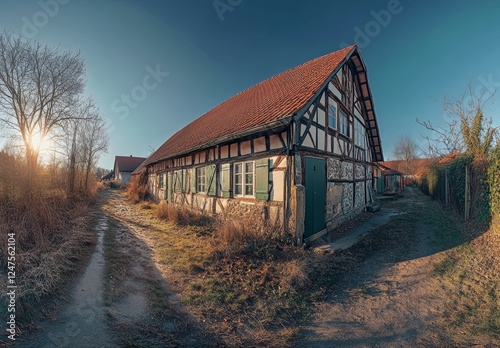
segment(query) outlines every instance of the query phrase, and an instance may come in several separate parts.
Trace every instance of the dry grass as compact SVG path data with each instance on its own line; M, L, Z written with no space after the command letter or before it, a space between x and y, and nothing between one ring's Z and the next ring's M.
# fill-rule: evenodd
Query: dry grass
M280 287L281 291L286 292L290 291L293 289L303 289L305 285L309 283L309 275L306 266L306 262L302 259L294 259L286 262L282 265L280 281Z
M95 236L88 232L89 223L90 205L95 201L97 190L93 180L90 189L77 196L70 199L66 196L65 185L66 173L56 166L39 167L33 170L28 170L23 159L0 152L0 224L0 235L15 234L16 267L17 303L17 311L26 314L21 318L27 318L27 314L33 314L33 309L40 307L40 300L46 301L46 296L60 288L68 278L69 273L77 268L84 259L88 256L87 252L95 242ZM1 279L6 281L7 273L7 252L0 252ZM7 251L7 238L0 238L0 249Z
M140 176L136 175L135 175L131 177L131 178L127 188L127 198L135 203L138 203L146 199L148 191L147 185L141 182L140 180L141 180Z
M227 257L232 257L241 254L247 250L252 243L258 243L263 236L263 233L258 229L252 226L252 224L248 221L231 221L227 220L219 223L217 230L214 236L214 243L215 251L218 252Z
M165 201L161 201L157 207L155 211L155 217L163 220L167 220L174 224L178 224L181 220L185 220L186 212L180 208L172 204L170 204Z
M162 200L156 207L154 211L154 216L159 219L168 221L173 224L177 225L206 226L211 227L214 219L201 212L197 212L185 207L180 207L171 203ZM148 206L152 207L150 203L142 203L141 207Z
M500 342L500 277L498 276L500 268L500 257L498 251L500 247L500 220L498 216L486 232L470 242L455 248L447 252L443 261L436 265L436 272L439 276L443 285L449 292L450 296L445 315L448 319L448 324L462 332L471 335L480 335ZM465 232L478 227L477 225L467 224Z
M132 222L148 226L148 233L152 240L155 258L166 280L192 315L220 338L229 346L236 347L258 346L287 347L297 333L299 324L304 322L310 311L308 293L304 289L308 283L308 274L305 259L306 252L274 238L273 230L252 228L253 222L246 221L236 224L229 222L214 222L212 218L199 213L177 208L168 203L150 204L153 209L142 209L143 204L127 204L127 213L121 208L117 214ZM189 216L189 222L185 218L171 219L172 214ZM107 209L112 210L115 204L110 202Z

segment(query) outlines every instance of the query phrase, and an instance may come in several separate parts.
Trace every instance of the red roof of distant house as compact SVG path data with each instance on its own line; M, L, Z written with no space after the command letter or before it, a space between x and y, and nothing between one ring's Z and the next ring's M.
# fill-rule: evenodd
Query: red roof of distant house
M120 172L132 172L140 166L146 159L146 158L139 157L125 156L116 156L115 159L115 163L114 168L116 168L117 163Z
M460 156L460 153L456 152L453 152L441 158L438 163L441 164L447 164L453 161L456 157Z
M404 160L395 160L391 161L379 162L379 164L391 169L396 170L406 175L410 175L419 176L426 172L430 166L438 164L448 164L459 155L459 153L453 152L446 156L439 158L418 158L411 161L410 165L410 169L407 168L407 162Z
M309 61L301 65L286 71L255 85L227 100L192 122L174 134L155 152L148 159L146 164L154 163L162 159L175 157L197 149L213 146L229 136L239 137L250 130L271 124L280 120L289 121L289 117L293 116L306 105L334 71L357 50L357 46L351 46ZM374 126L372 131L377 137L379 160L382 159L380 143L378 139L378 129L376 125L376 120L372 120ZM363 92L371 98L367 85ZM369 117L374 118L372 109ZM360 59L355 62L362 66Z

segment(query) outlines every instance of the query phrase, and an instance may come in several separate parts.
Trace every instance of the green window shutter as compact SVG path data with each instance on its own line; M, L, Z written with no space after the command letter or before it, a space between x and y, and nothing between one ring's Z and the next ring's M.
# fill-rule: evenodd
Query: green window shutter
M182 188L182 172L178 170L176 171L174 171L174 178L173 176L174 184L174 192L181 192Z
M171 202L172 201L172 197L173 181L172 172L168 172L167 179L167 188L166 192L167 198L166 196L167 201Z
M188 170L184 169L182 171L181 169L182 177L182 193L186 193L188 189L187 176L187 171Z
M260 200L268 200L269 196L268 192L269 188L269 161L266 157L265 159L255 160L255 177L256 185L255 190L256 194L256 198Z
M196 168L191 168L190 171L190 179L191 193L195 193L197 192L196 187Z
M206 180L207 194L210 196L215 196L216 194L216 165L206 166L206 173L205 171L206 178L205 176Z
M162 174L163 178L163 188L164 190L163 195L163 199L166 199L167 197L168 186L167 177L167 173L164 173Z
M226 164L222 164L221 171L221 175L222 187L221 185L222 197L224 197L229 198L231 189L230 165L231 164L227 163Z

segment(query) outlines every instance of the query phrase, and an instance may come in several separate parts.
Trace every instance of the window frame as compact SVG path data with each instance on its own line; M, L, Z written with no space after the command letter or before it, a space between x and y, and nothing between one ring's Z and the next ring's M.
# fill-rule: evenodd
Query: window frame
M354 118L354 141L355 145L363 149L366 149L366 131L365 127L362 122L357 119L359 118ZM362 139L362 144L360 144L360 139Z
M350 131L349 118L349 114L341 110L339 110L339 130L340 134L341 134L349 138L350 138ZM346 131L345 133L344 131L344 126ZM343 123L343 120L345 120L345 123Z
M233 164L233 175L232 173L233 181L233 196L235 197L252 198L256 198L255 191L255 161L247 161L243 162L238 162ZM245 192L247 192L246 187L251 185L252 189L252 194L250 195ZM247 183L247 175L252 175L251 184ZM247 171L246 166L247 164L251 164L252 172ZM241 186L241 193L237 194L237 186ZM241 172L237 174L237 167L241 165ZM241 176L241 181L238 185L237 180L237 176Z
M338 126L337 127L337 122L338 116L337 107L333 102L329 100L328 105L328 126L329 128L337 130ZM333 116L331 116L331 112L333 108L335 111L335 115ZM332 117L334 120L334 126L330 121Z
M203 167L199 167L195 168L196 191L196 193L200 193L205 194L207 193L206 176L206 168L204 165ZM202 179L201 181L199 180Z
M159 189L163 190L165 187L164 173L160 173L159 175L159 179L158 184Z

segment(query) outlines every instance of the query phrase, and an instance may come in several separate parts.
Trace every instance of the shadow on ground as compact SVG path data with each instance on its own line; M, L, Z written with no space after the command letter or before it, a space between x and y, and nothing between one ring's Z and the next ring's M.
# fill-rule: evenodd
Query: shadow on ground
M376 221L385 223L381 224L365 221L371 217L364 214L365 220L356 226L351 225L352 232L343 233L343 239L351 233L355 236L362 235L359 241L347 249L330 252L318 248L319 254L311 265L311 273L318 298L314 309L315 313L311 322L303 327L294 345L300 347L429 347L451 342L446 329L436 324L445 308L447 297L435 274L437 263L443 258L443 252L468 242L482 235L487 229L481 228L472 233L464 233L460 219L414 188L405 191L404 197L397 200L382 202L382 209L372 217ZM327 235L324 239L329 244L335 244L335 239Z

